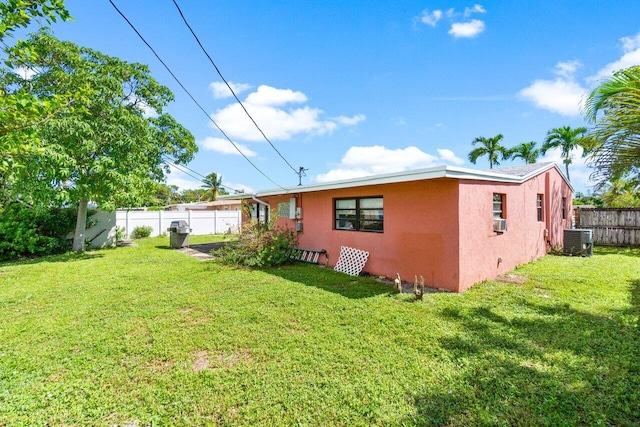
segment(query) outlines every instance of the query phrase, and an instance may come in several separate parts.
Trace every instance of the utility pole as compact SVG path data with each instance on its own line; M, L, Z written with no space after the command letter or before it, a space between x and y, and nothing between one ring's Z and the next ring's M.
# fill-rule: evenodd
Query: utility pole
M301 186L302 184L301 179L302 181L302 176L305 176L306 178L306 172L308 169L301 166L300 165L299 170L297 173L299 177L299 182L298 186Z

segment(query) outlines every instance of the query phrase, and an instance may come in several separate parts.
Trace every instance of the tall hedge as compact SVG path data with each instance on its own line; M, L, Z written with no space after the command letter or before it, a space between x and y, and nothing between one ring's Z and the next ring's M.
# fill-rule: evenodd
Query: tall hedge
M63 208L33 208L21 203L14 202L0 208L0 260L13 260L28 257L34 257L62 253L71 249L71 241L67 238L73 231L75 227L75 209Z

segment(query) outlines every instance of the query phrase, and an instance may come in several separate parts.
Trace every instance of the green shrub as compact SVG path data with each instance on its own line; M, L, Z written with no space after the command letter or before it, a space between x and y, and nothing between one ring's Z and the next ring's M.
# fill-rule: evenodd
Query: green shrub
M149 237L153 229L151 226L138 226L133 229L131 236L134 239L144 238Z
M26 257L42 256L52 254L63 253L71 249L71 240L67 237L74 231L77 212L72 208L34 208L21 203L14 202L0 208L0 260L11 260Z
M116 239L117 241L121 241L126 239L126 229L125 227L117 226L116 229Z
M220 262L226 264L241 265L251 267L270 267L284 264L290 261L291 249L297 245L297 235L295 231L287 228L276 227L273 220L267 223L260 223L254 219L241 226L239 241L225 246L215 252L216 259Z

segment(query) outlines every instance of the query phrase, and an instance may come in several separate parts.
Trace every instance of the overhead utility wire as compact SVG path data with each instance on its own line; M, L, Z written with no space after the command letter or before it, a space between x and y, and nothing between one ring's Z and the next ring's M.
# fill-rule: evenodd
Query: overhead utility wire
M202 44L187 20L177 2L173 0L173 2L183 21L210 62L213 66L220 77L229 89L236 100L257 129L276 152L293 171L300 176L299 170L295 169L280 152L269 139L250 114L245 107L219 69L207 51Z
M286 190L286 189L278 184L269 177L252 162L237 146L231 139L210 116L191 94L171 70L168 66L160 57L152 47L135 27L113 2L112 0L108 0L113 7L128 24L143 42L152 52L159 61L179 85L191 99L223 135L244 158L260 173L272 183L281 189Z
M189 176L193 178L197 181L203 184L208 184L203 180L207 177L190 168L185 165L180 165L176 164L174 159L171 159L168 155L164 155L165 160L169 165L174 167ZM237 193L241 193L242 191L228 186L224 184L220 184L221 187L224 187Z

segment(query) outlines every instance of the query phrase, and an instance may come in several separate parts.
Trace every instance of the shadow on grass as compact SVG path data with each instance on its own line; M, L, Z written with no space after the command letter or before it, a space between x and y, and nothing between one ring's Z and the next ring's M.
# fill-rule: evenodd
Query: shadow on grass
M638 330L638 315L640 311L640 279L630 284L632 299L632 308L600 316L572 308L567 304L542 304L524 300L515 303L519 316L505 318L490 307L440 309L439 315L458 326L459 333L439 339L448 360L458 366L457 374L443 381L437 389L423 390L407 397L414 402L417 415L406 420L406 424L431 425L640 425L640 419L640 351L640 334Z
M630 287L631 291L631 303L632 307L631 310L631 314L636 316L640 322L640 278L631 283Z
M594 255L622 255L640 258L640 248L636 247L628 247L606 246L594 246Z
M41 257L0 262L0 267L6 266L25 265L45 263L70 262L101 258L105 256L99 251L112 250L112 248L105 248L99 250L87 251L79 253L71 252L63 254L45 256Z
M329 292L336 293L348 298L355 299L368 298L380 295L389 294L393 292L392 288L385 284L378 282L371 278L349 276L343 273L337 272L331 269L316 265L301 263L294 263L278 268L270 268L262 270L269 274L283 278L287 280L318 288Z

